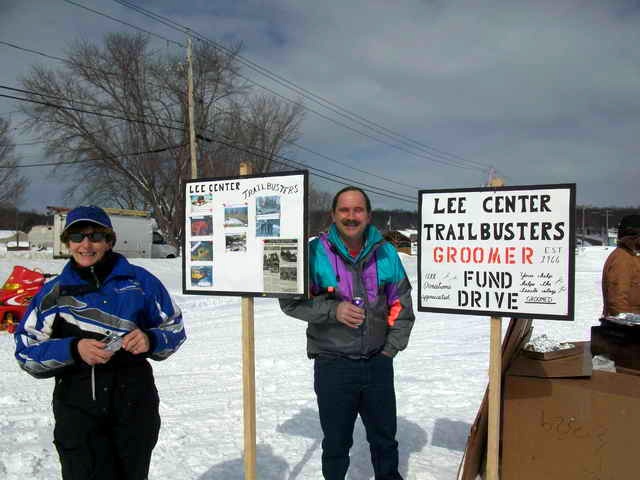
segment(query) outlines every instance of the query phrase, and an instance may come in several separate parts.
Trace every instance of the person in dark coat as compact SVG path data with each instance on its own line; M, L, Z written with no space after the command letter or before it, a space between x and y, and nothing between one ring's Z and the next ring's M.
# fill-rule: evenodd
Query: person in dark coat
M181 312L159 280L143 268L130 264L125 257L112 250L117 238L105 210L94 206L79 206L68 213L61 239L72 255L59 276L47 283L33 299L15 333L16 350L15 356L21 368L36 378L55 378L52 406L55 420L54 443L59 454L63 480L145 480L148 476L152 451L156 444L160 427L159 400L149 359L164 360L176 351L186 339Z
M610 254L605 263L602 274L603 317L615 316L624 313L640 314L640 215L628 215L623 217L618 227L618 235L617 248Z

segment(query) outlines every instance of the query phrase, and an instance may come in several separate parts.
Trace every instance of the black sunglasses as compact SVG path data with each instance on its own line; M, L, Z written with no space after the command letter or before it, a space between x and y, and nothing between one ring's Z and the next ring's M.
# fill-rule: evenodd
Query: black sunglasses
M69 241L76 243L80 243L85 239L83 238L88 238L91 242L95 243L107 240L107 236L104 232L95 231L97 232L83 233L80 232L68 234Z

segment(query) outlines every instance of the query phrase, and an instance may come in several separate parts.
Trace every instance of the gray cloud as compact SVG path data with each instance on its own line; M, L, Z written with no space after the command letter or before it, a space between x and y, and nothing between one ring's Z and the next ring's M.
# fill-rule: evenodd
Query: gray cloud
M577 182L578 202L599 205L640 205L637 194L640 120L640 20L638 2L561 1L400 1L368 0L312 2L272 0L235 2L145 2L141 5L192 27L210 38L244 42L246 56L289 80L364 117L421 142L481 164L494 166L513 184ZM480 170L454 168L389 147L308 113L303 126L302 144L354 166L422 188L477 186L487 179ZM4 2L0 38L60 56L68 41L81 34L96 39L106 31L125 28L61 2ZM111 2L84 3L180 41L182 36ZM0 48L5 68L0 75L3 84L11 84L37 58ZM389 188L396 188L293 148L287 153L314 166ZM299 95L246 69L246 75L294 100ZM345 119L306 99L306 106L346 123ZM379 204L409 208L408 204L378 200ZM8 110L6 102L0 102L0 112Z

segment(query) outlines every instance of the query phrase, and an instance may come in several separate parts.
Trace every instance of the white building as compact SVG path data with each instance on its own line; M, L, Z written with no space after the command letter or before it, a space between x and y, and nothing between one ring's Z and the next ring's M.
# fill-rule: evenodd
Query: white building
M39 250L53 249L54 241L54 229L52 225L36 225L31 228L28 234L28 238L31 248Z

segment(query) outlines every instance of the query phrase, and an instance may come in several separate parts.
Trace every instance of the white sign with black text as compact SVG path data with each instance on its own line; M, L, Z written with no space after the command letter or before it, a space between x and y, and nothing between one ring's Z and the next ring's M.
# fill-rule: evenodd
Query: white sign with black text
M420 228L419 232L418 267L419 282L418 309L424 311L565 320L573 320L574 302L575 184L549 185L448 190L424 190L419 193Z

